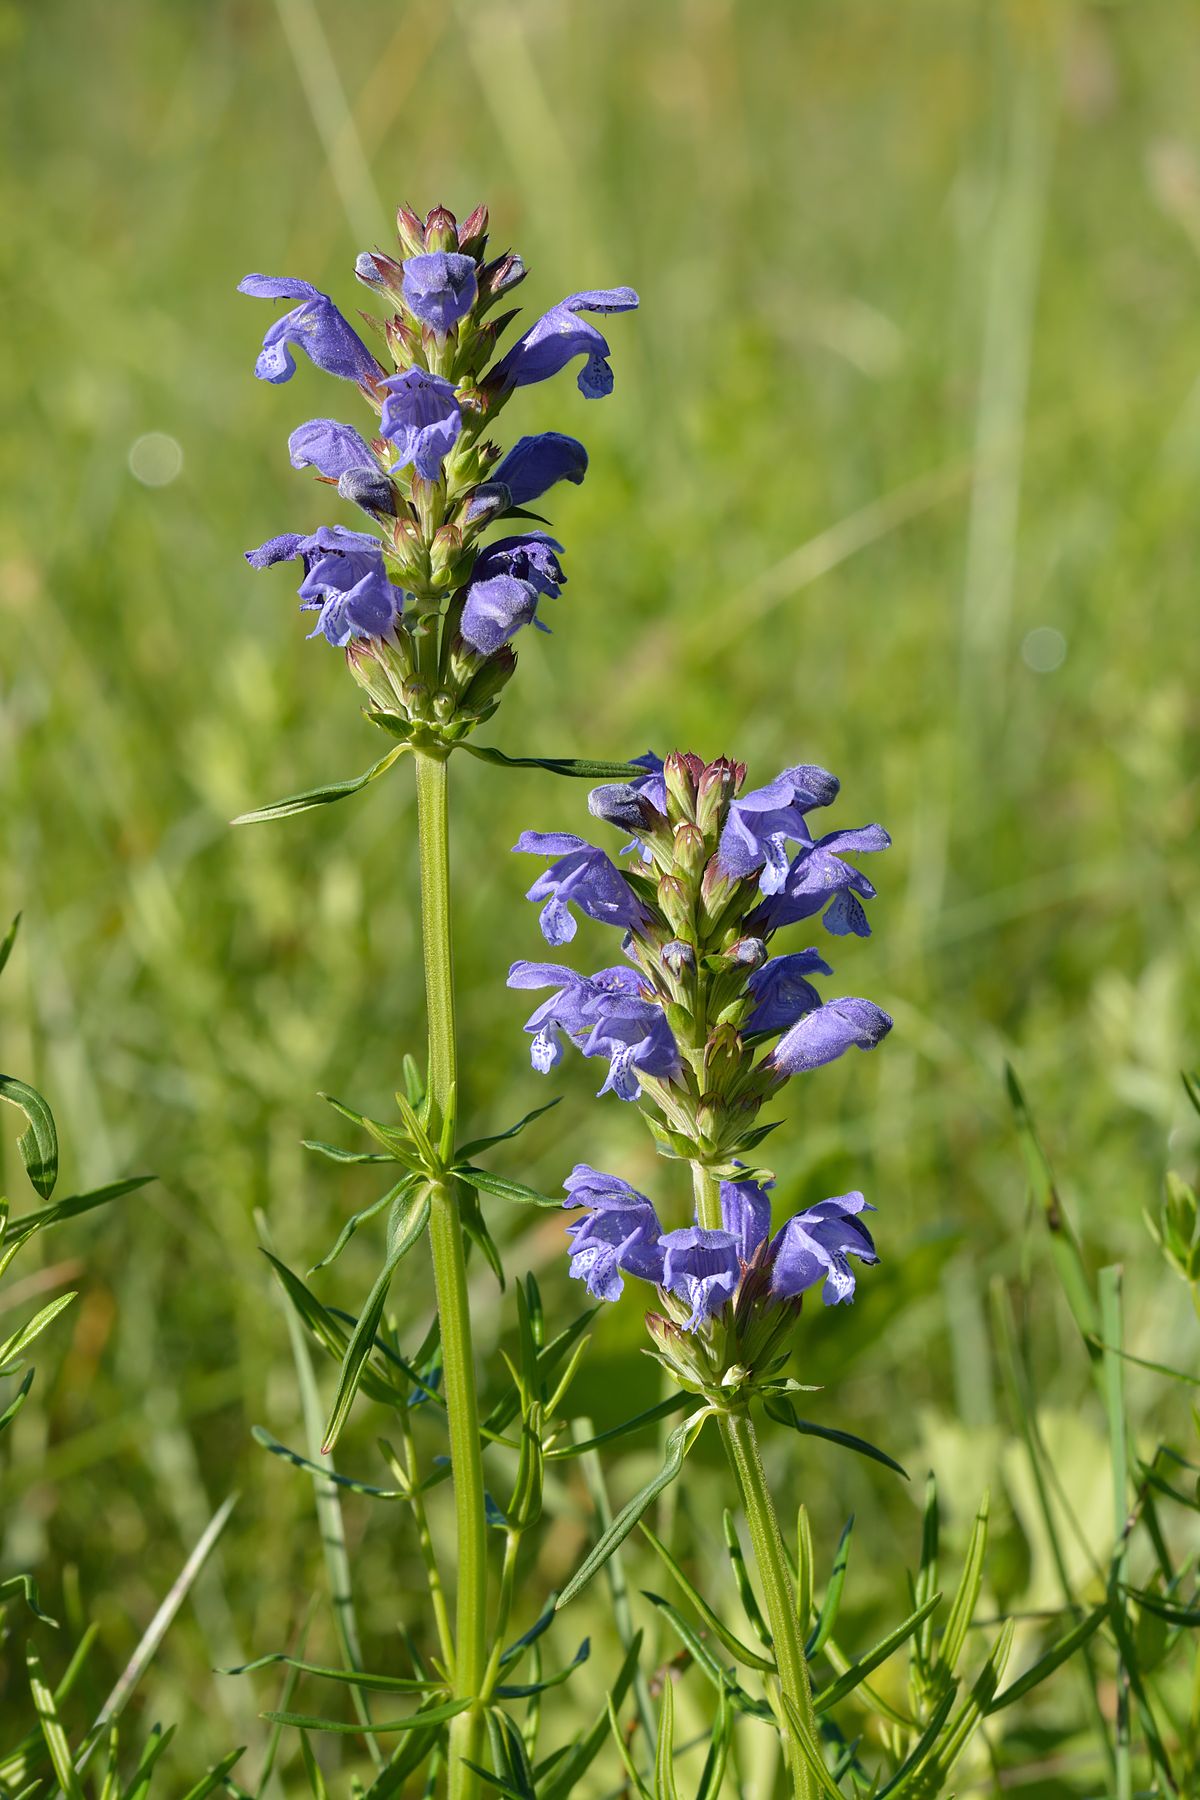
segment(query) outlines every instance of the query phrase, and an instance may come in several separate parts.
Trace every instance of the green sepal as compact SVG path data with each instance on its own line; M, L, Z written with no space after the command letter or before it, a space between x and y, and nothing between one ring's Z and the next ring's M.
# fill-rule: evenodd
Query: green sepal
M362 775L301 793L238 816L231 823L237 826L288 817L319 807L338 802L362 790L388 770L408 748L407 744L398 744Z
M57 1180L59 1155L57 1133L51 1109L42 1095L34 1088L14 1077L0 1074L0 1096L23 1113L27 1121L27 1129L18 1140L18 1150L30 1182L42 1199L49 1200Z

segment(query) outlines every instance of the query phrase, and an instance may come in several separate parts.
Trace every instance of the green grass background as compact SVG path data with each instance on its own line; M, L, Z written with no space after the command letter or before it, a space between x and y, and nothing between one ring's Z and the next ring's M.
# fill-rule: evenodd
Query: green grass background
M5 430L0 488L0 904L26 927L0 998L2 1065L37 1080L59 1112L72 1185L153 1168L159 1185L50 1241L44 1283L82 1291L49 1340L4 1470L4 1564L36 1564L57 1610L99 1618L110 1680L217 1503L243 1493L220 1553L143 1687L146 1717L181 1720L184 1770L249 1733L275 1688L213 1679L210 1667L284 1645L322 1578L307 1484L249 1441L253 1422L298 1442L294 1374L251 1215L262 1207L281 1252L304 1269L372 1192L368 1173L315 1165L298 1140L341 1132L318 1089L379 1111L422 1038L409 771L328 813L232 833L235 812L366 767L383 749L335 652L304 639L287 573L250 573L244 547L351 512L287 465L287 432L314 414L354 417L355 397L306 365L281 388L252 379L268 308L233 291L247 269L303 275L355 307L354 253L389 242L392 206L490 202L496 247L519 246L532 272L518 298L534 313L576 288L633 283L643 310L611 321L616 394L589 406L567 376L521 395L503 416L506 434L555 426L588 442L588 481L552 497L571 577L486 735L511 753L618 756L678 745L747 759L754 779L811 759L841 774L840 822L888 825L871 941L834 944L839 991L871 994L897 1021L884 1049L791 1085L771 1144L783 1206L861 1185L876 1204L882 1261L852 1311L805 1313L795 1372L827 1386L812 1414L875 1436L915 1473L939 1470L955 1534L990 1480L999 1523L991 1590L1004 1605L1055 1603L988 1340L986 1289L1000 1275L1022 1304L1046 1431L1083 1520L1102 1546L1109 1498L1099 1415L1034 1228L1001 1080L1006 1056L1019 1067L1091 1258L1126 1260L1132 1348L1195 1366L1187 1297L1161 1274L1142 1224L1168 1161L1186 1169L1196 1149L1176 1071L1196 1059L1197 497L1200 486L1200 14L1195 6L756 0L135 1L0 8L4 95ZM558 1091L564 1103L503 1156L503 1167L552 1189L576 1158L619 1170L683 1217L680 1179L578 1058L546 1084L529 1071L507 964L540 948L517 831L581 827L583 787L460 760L454 766L460 1012L470 1117L494 1129ZM799 1439L772 1449L784 1512L808 1499L825 1560L847 1511L860 1515L850 1637L868 1643L906 1610L901 1560L916 1551L920 1486ZM378 1661L417 1602L410 1538L393 1513L348 1508L365 1626ZM634 1301L600 1319L578 1398L603 1423L655 1389ZM511 1266L536 1268L558 1317L568 1304L560 1223L498 1215ZM535 1584L563 1578L589 1529L582 1489L557 1490ZM155 488L130 473L130 446L152 431L179 443L179 477ZM358 1306L378 1247L365 1241L322 1281L328 1298ZM475 1314L487 1366L512 1315L480 1275ZM371 1478L379 1419L360 1405L343 1460ZM1038 673L1021 654L1031 630L1065 638L1062 666ZM609 1464L618 1494L650 1470L651 1441ZM421 1331L429 1289L414 1266L394 1295ZM1058 1745L1074 1716L1068 1682L1038 1715ZM706 1483L682 1495L701 1546L714 1529ZM1130 1387L1149 1424L1161 1388L1137 1375ZM23 1180L6 1130L8 1190Z

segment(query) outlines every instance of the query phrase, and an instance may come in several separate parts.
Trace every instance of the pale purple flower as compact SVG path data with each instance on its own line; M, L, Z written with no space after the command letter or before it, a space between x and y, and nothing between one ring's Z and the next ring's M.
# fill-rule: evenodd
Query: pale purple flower
M743 1027L746 1033L772 1033L785 1030L804 1014L820 1006L820 994L806 977L816 973L831 975L833 971L814 948L772 958L750 973L746 986L757 1004Z
M350 470L358 468L378 469L376 457L370 447L354 428L331 419L313 419L295 429L289 438L288 447L291 464L296 470L313 465L322 476L335 480Z
M668 1232L662 1239L664 1258L662 1284L667 1290L680 1296L693 1310L684 1328L694 1331L727 1303L739 1283L741 1270L738 1243L729 1231L693 1226Z
M781 1300L796 1298L823 1277L823 1298L826 1306L851 1301L855 1290L855 1276L847 1261L850 1255L871 1266L879 1260L870 1232L856 1215L873 1209L858 1191L823 1201L789 1219L774 1239L770 1252L770 1293Z
M600 331L578 315L582 313L605 313L632 310L639 304L637 294L630 288L591 290L571 295L549 310L519 339L490 373L489 380L502 391L551 378L580 354L587 359L578 377L579 390L588 398L603 397L612 391L613 377L609 363L610 347Z
M402 288L403 298L416 318L443 336L472 310L477 294L476 266L472 258L463 254L438 251L409 258L405 261Z
M528 1019L524 1029L533 1035L531 1058L534 1067L544 1074L561 1059L561 1033L565 1033L586 1056L607 1056L611 1064L600 1092L615 1091L621 1099L635 1100L640 1092L638 1072L671 1080L681 1069L678 1048L660 1006L645 997L641 976L628 965L605 969L588 978L563 965L517 962L511 966L506 984L514 988L552 987L556 990Z
M579 1163L563 1185L569 1196L566 1208L587 1207L585 1215L567 1225L571 1276L585 1281L588 1291L596 1298L614 1302L623 1291L622 1271L655 1284L663 1278L664 1254L659 1241L663 1230L651 1201L621 1179Z
M651 750L632 761L645 768L647 773L626 783L605 784L591 790L588 796L588 810L594 816L621 829L637 831L652 830L664 822L666 814L666 791L663 759ZM650 852L635 839L622 846L622 854L637 849L644 860L650 860Z
M775 780L732 801L720 841L719 856L722 867L734 878L745 878L761 868L760 887L765 896L781 892L788 872L787 842L811 842L804 815L813 808L826 806L836 797L840 784L830 772L812 765L797 765L782 772Z
M354 637L387 637L393 634L401 611L403 595L388 579L378 538L335 526L323 527L308 536L283 534L246 553L246 560L257 570L300 556L306 573L299 589L302 610L316 610L319 615L311 637L322 633L332 645L343 647Z
M550 868L538 877L525 897L543 905L538 924L546 941L556 947L571 941L578 927L568 908L574 905L583 916L626 929L634 929L646 923L648 915L621 872L603 851L570 834L524 831L513 850L554 859Z
M872 1050L892 1028L893 1019L871 1001L856 997L846 997L829 1001L806 1014L788 1030L766 1057L766 1066L783 1076L806 1072L834 1061L851 1047Z
M442 377L416 367L386 379L380 385L387 395L382 412L381 428L384 435L398 447L397 468L403 469L411 464L421 479L435 482L440 475L443 462L460 436L462 422L453 384Z
M465 641L481 654L490 656L513 636L520 627L530 623L547 630L535 614L542 596L557 597L567 579L557 558L563 546L543 532L536 532L504 538L486 547L476 558L467 590L460 628Z
M308 282L298 279L249 274L238 285L238 290L253 297L296 300L302 303L271 323L254 369L258 378L275 383L287 382L296 370L290 346L299 346L319 369L343 378L373 384L382 372L379 364L327 295Z

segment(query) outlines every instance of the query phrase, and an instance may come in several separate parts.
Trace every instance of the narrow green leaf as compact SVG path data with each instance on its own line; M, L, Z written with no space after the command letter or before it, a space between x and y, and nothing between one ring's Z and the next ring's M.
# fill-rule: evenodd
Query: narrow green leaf
M1062 1664L1071 1658L1102 1624L1107 1615L1107 1607L1102 1605L1097 1607L1069 1631L1021 1676L988 1704L987 1712L989 1716L1021 1699L1039 1685Z
M176 1728L172 1726L165 1731L157 1723L152 1729L149 1740L143 1748L135 1771L121 1796L121 1800L144 1800L155 1766L175 1735Z
M183 1796L183 1800L207 1800L207 1797L225 1785L225 1780L244 1753L244 1746L230 1752L217 1763L211 1766L204 1776Z
M679 1476L687 1454L709 1414L707 1406L695 1413L672 1432L666 1442L665 1464L646 1485L626 1503L588 1555L558 1598L555 1608L560 1609L578 1595L628 1535L655 1498Z
M611 1735L626 1774L626 1790L638 1795L640 1800L654 1800L654 1796L642 1777L634 1761L614 1704L610 1697L607 1703L608 1722Z
M3 1255L0 1259L0 1274L11 1259L11 1254L38 1232L107 1204L156 1180L151 1174L128 1178L79 1194L69 1195L8 1222L3 1239Z
M251 1435L261 1447L309 1474L366 1497L387 1501L409 1500L411 1496L406 1488L385 1489L363 1482L321 1465L279 1442L262 1426L256 1425L251 1427Z
M815 1562L811 1527L807 1507L802 1503L798 1506L797 1529L796 1588L797 1617L802 1635L807 1636L811 1619L815 1586Z
M327 1159L340 1164L394 1164L397 1158L389 1152L375 1151L351 1151L336 1145L319 1140L302 1140L302 1147L319 1154Z
M956 1683L952 1683L946 1690L924 1729L909 1753L890 1781L878 1794L877 1800L885 1800L889 1796L898 1797L939 1738L956 1700L958 1689Z
M679 1800L674 1775L674 1683L668 1678L663 1684L660 1706L658 1735L656 1745L654 1790L655 1800Z
M961 1576L937 1653L935 1666L954 1674L981 1591L988 1530L989 1496L985 1491L979 1506L969 1542Z
M513 1179L482 1170L469 1164L460 1164L452 1171L456 1176L473 1187L496 1197L519 1203L550 1209L562 1209L563 1199L549 1197Z
M389 1225L389 1242L386 1260L347 1346L325 1433L323 1451L333 1450L347 1418L361 1379L363 1368L372 1349L396 1266L424 1233L430 1216L431 1200L427 1190L421 1190L398 1204L393 1223Z
M764 1401L764 1409L772 1419L804 1435L814 1436L852 1450L893 1470L907 1480L908 1476L902 1465L882 1450L856 1435L800 1418L790 1402L780 1397L773 1396Z
M813 1737L803 1717L787 1695L780 1695L791 1727L794 1740L802 1752L805 1763L816 1782L820 1792L830 1800L845 1800L827 1768L819 1744Z
M59 1717L54 1695L44 1679L39 1658L33 1648L26 1648L26 1664L35 1711L59 1786L67 1800L85 1800L73 1760L68 1739Z
M774 1648L772 1635L764 1618L752 1585L733 1514L729 1508L723 1509L723 1528L728 1557L743 1609L758 1639L768 1651Z
M667 1548L643 1519L639 1527L699 1615L704 1624L725 1647L738 1663L762 1672L775 1673L775 1662L749 1648L727 1627L695 1587Z
M320 1345L339 1362L343 1359L351 1332L332 1310L324 1306L298 1276L270 1251L264 1248L263 1253L273 1270L287 1299L297 1316ZM368 1364L364 1369L361 1380L362 1389L369 1397L388 1405L402 1405L408 1398L406 1389L389 1382ZM389 1359L399 1363L409 1380L417 1380L416 1372L403 1365L394 1355ZM437 1404L445 1404L435 1394Z
M718 1800L722 1785L729 1751L733 1736L733 1714L728 1702L728 1697L723 1693L720 1697L717 1715L713 1728L709 1752L702 1772L696 1795L696 1800Z
M408 1196L422 1177L415 1174L407 1174L395 1185L367 1207L352 1215L343 1226L332 1248L307 1272L310 1276L320 1270L332 1265L340 1256L359 1228L385 1208Z
M531 1698L566 1682L590 1657L590 1640L585 1638L570 1663L554 1675L531 1683L498 1685L494 1691L496 1698L511 1699Z
M569 1459L578 1456L637 1431L692 1404L696 1396L683 1392L679 1392L625 1421L589 1438L557 1446L546 1453L548 1461Z
M1200 1115L1200 1074L1193 1074L1183 1070L1180 1075L1186 1093L1195 1111ZM14 933L16 927L14 922Z
M0 943L0 973L4 969L9 959L16 940L22 915L18 913L14 918L4 938Z
M720 1693L726 1694L738 1711L750 1716L769 1721L773 1715L767 1703L753 1699L737 1682L733 1671L718 1658L709 1642L673 1604L651 1590L642 1590L643 1596L669 1623L697 1667Z
M282 1652L263 1655L243 1665L217 1670L218 1675L239 1676L275 1665L281 1665L293 1670L347 1685L365 1688L372 1691L414 1693L445 1692L448 1684L445 1680L409 1678L310 1663Z
M27 1373L19 1387L7 1405L0 1413L0 1434L9 1427L26 1402L37 1371L31 1368Z
M549 1102L529 1112L508 1129L495 1134L474 1139L460 1146L458 1152L459 1157L465 1162L501 1142L514 1138L532 1122L560 1104L561 1095Z
M512 757L494 748L468 740L453 746L489 763L511 768L538 768L561 776L599 781L629 781L645 775L645 769L638 764L581 759Z
M0 1372L8 1372L5 1367L11 1360L19 1355L77 1296L77 1291L69 1291L49 1303L0 1345Z
M811 1663L822 1649L834 1627L845 1581L854 1517L852 1513L840 1536L830 1577L816 1623L804 1650L807 1658Z
M1099 1335L1096 1304L1086 1270L1081 1246L1068 1216L1062 1206L1051 1169L1037 1133L1031 1113L1013 1067L1006 1064L1006 1086L1033 1191L1048 1228L1055 1267L1075 1321L1092 1357L1091 1340Z
M814 1710L818 1713L825 1712L851 1692L915 1633L941 1602L942 1595L938 1593L933 1595L901 1624L854 1663L832 1683L815 1695L813 1701Z
M46 1625L56 1628L58 1621L41 1609L38 1585L32 1576L26 1572L20 1572L0 1581L0 1602L12 1595L21 1595L32 1614Z
M322 806L338 802L362 790L389 769L407 749L407 744L399 744L360 776L324 786L295 795L238 816L231 822L236 826L288 817Z
M474 1703L470 1697L458 1697L403 1719L366 1724L361 1721L334 1720L286 1712L265 1712L260 1715L263 1719L304 1730L313 1730L346 1735L389 1735L444 1722L464 1711Z
M26 1118L28 1127L18 1140L18 1150L31 1184L44 1200L49 1200L57 1180L58 1170L58 1139L54 1120L49 1105L37 1090L14 1077L0 1074L0 1097L18 1109Z

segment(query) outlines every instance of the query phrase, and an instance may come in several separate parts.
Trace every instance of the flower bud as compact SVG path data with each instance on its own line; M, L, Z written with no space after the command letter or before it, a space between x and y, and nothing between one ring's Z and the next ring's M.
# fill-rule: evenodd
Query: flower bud
M630 785L620 783L602 784L589 792L587 803L588 810L593 816L622 830L637 831L652 830L660 816L649 800Z
M513 252L507 252L481 269L479 277L479 291L481 299L488 302L493 302L525 279L527 271L521 257Z
M392 712L403 705L403 685L409 674L406 657L399 647L380 639L351 637L345 649L346 661L353 678L381 711Z
M476 486L471 495L466 512L466 520L468 524L478 529L509 510L513 504L509 488L502 482L483 482Z
M714 838L719 834L728 804L740 788L745 776L745 765L720 757L705 768L699 780L697 791L696 818L698 824L708 837Z
M401 264L380 252L362 252L355 261L355 276L366 285L379 292L392 295L400 295L403 279L403 270Z
M463 558L463 545L461 529L452 525L443 525L435 533L429 549L431 577L432 583L440 588L452 584Z
M690 935L693 929L693 910L691 898L683 884L676 876L662 875L658 881L657 895L660 908L676 935L683 936Z
M704 1059L705 1074L708 1087L715 1095L722 1096L730 1091L735 1077L741 1072L745 1051L740 1036L731 1024L726 1023L717 1026L710 1034L705 1046Z
M397 313L385 324L385 335L389 350L399 371L404 372L415 364L421 344L421 335Z
M667 796L668 816L673 824L681 820L695 822L695 808L696 777L702 766L698 758L686 753L672 751L665 760L663 772Z
M434 207L427 216L424 227L424 250L429 251L456 251L458 247L457 223L454 214L442 205Z
M381 471L365 467L346 470L337 480L338 493L371 514L396 515L395 493L390 479Z
M750 971L760 968L767 959L767 946L761 938L744 936L731 945L724 953L729 960L740 968Z
M481 203L457 229L458 249L463 253L477 257L483 254L489 227L489 217L487 205Z
M400 206L397 211L396 221L398 239L407 257L423 253L425 246L424 226L418 215L406 206Z
M672 939L662 947L660 954L662 962L671 974L676 976L694 971L696 964L696 958L693 946L685 941L678 939Z
M694 885L705 866L708 856L704 835L696 825L683 823L677 826L674 833L674 854L676 866L690 885Z
M494 705L500 693L515 671L517 659L510 645L504 645L478 667L468 680L459 703L459 710L468 716L477 717ZM457 660L457 643L451 663ZM463 643L462 648L465 653L468 647Z
M404 708L412 719L428 720L430 714L430 699L428 689L424 682L412 677L403 683L401 692Z

